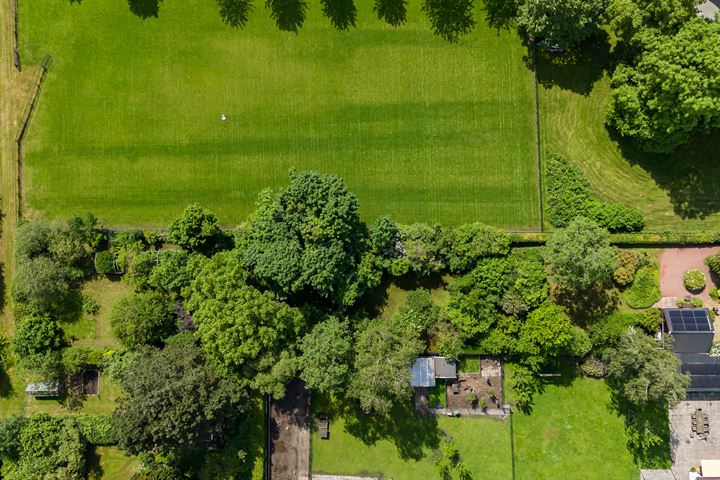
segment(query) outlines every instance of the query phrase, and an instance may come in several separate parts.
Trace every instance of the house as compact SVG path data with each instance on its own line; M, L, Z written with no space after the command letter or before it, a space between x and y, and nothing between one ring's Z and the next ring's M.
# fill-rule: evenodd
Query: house
M58 380L50 380L50 381L31 383L25 388L25 392L37 398L49 398L58 397L62 391L62 382Z
M681 362L681 372L686 373L690 376L691 382L687 390L689 399L709 399L720 396L720 357L714 357L709 355L712 346L714 335L713 323L708 308L665 308L663 314L662 335L670 334L673 338L673 351Z
M437 378L445 381L450 380L455 380L457 377L457 367L455 362L444 357L437 356L429 357L418 357L411 368L411 384L413 388L424 387L435 387Z

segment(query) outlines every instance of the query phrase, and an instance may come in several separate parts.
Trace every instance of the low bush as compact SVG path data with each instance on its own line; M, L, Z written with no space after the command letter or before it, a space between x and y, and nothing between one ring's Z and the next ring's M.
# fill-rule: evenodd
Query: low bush
M635 309L642 309L650 307L661 298L659 283L659 273L657 265L651 264L639 268L635 275L635 278L631 285L624 290L622 296L628 306Z
M95 300L94 298L89 295L83 293L82 295L81 293L82 309L83 313L90 315L94 315L98 313L100 308L99 304Z
M101 274L112 274L115 270L115 266L114 257L112 253L107 250L103 250L105 251L98 252L95 257L95 267L97 272Z
M709 268L711 272L719 276L720 276L720 253L707 257L704 261Z
M607 372L606 366L604 362L598 358L594 356L590 356L580 364L579 369L583 375L595 378L600 378L605 376Z
M618 250L616 257L616 268L613 274L613 281L619 286L625 286L630 284L634 279L636 271L639 265L639 256L634 250Z
M108 415L81 415L77 417L77 423L81 434L84 438L86 442L95 445L105 446L118 444L117 433L113 417Z
M56 321L46 314L42 315L35 314L23 317L18 321L12 342L13 350L21 359L38 354L43 354L47 351L56 349L60 347L62 343L63 337L62 331Z
M698 297L693 297L691 300L691 305L695 308L699 308L703 307L704 303L702 299Z
M641 232L646 224L642 214L639 210L616 203L605 203L594 201L587 205L587 216L600 225L608 229L611 233L624 232Z
M691 292L697 292L701 291L705 288L706 284L705 276L700 270L696 269L690 269L684 273L683 280L684 285L687 290Z
M709 295L712 300L717 302L720 301L720 292L716 286L714 286L708 291Z
M508 254L510 249L510 238L505 232L497 228L476 223L462 225L448 233L450 248L447 256L450 269L456 273L462 273L470 270L482 258L493 256L503 256Z

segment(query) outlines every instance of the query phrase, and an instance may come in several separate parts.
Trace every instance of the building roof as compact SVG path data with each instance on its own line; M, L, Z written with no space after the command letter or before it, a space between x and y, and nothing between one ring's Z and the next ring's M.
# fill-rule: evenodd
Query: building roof
M457 378L457 370L455 361L450 361L444 357L433 357L435 374L435 378L448 379L453 379Z
M714 332L708 308L667 308L663 310L663 315L670 333L701 333Z
M701 460L701 468L703 478L710 477L720 477L720 460Z
M59 394L61 389L61 385L60 381L56 380L52 380L44 382L38 382L27 385L25 392L35 396L47 396Z
M705 354L677 354L678 359L682 361L681 372L690 374L691 382L688 388L688 392L709 391L720 391L720 357L716 357Z
M412 387L433 387L436 385L435 378L435 364L432 357L418 357L411 368L411 383Z

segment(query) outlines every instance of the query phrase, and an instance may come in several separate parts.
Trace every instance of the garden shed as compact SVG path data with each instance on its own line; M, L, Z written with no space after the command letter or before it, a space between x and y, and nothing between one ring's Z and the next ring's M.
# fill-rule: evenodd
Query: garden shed
M436 384L436 379L449 380L453 380L457 378L457 367L454 362L444 357L436 356L434 357L418 357L411 368L411 384L413 388L426 387L434 387Z
M25 392L37 398L50 398L59 396L62 390L62 383L58 380L49 380L51 381L31 383L26 387Z
M708 308L664 308L663 313L664 321L662 326L663 330L663 334L669 333L674 338L673 351L677 353L706 353L710 352L714 336L714 331Z

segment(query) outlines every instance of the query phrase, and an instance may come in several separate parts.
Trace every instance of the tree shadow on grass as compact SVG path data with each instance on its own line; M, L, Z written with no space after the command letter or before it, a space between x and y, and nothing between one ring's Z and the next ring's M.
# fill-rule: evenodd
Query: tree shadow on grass
M331 411L342 417L345 423L345 430L352 436L357 438L366 445L373 445L381 440L389 440L394 443L402 459L408 459L419 460L425 457L427 449L434 450L439 448L443 432L438 428L437 418L433 415L422 415L417 413L410 402L405 402L395 405L389 415L365 415L355 401L349 400L330 400L322 399L318 397L313 398L313 411L319 413Z
M720 183L716 178L718 151L718 144L720 140L720 132L716 131L711 134L694 136L683 146L671 154L653 154L642 151L628 139L621 138L617 133L611 130L610 135L620 148L622 155L630 164L640 166L649 173L657 185L667 192L668 197L673 207L674 213L684 219L703 219L712 214L720 212Z
M105 472L102 467L100 461L100 457L98 454L95 446L91 444L87 444L85 457L86 459L86 472L88 480L98 480L102 479Z
M610 47L609 38L607 32L602 32L576 48L560 53L553 53L537 49L536 56L536 71L538 83L546 88L557 87L583 95L588 96L592 90L595 83L602 78L604 74L610 67Z
M159 8L159 4L161 0L128 0L129 7L131 12L135 15L143 19L151 17L158 18Z
M620 299L619 292L613 287L594 286L585 290L580 291L556 286L553 289L552 295L559 304L565 307L568 314L575 324L585 327L593 321L603 317L609 314L616 309Z
M669 468L671 464L670 449L670 432L667 407L663 405L653 404L641 409L633 405L620 395L617 385L609 384L612 393L609 408L625 418L625 430L627 437L627 447L638 467L652 469L662 469Z

